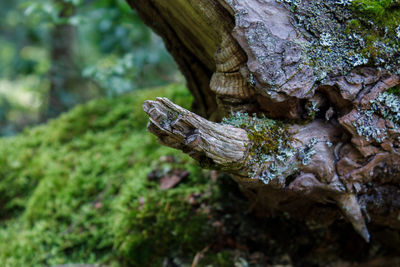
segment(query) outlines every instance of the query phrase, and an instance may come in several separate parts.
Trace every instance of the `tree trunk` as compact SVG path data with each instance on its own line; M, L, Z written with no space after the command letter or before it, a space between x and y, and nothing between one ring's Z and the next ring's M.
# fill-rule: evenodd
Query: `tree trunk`
M367 226L383 226L396 231L400 228L400 128L400 98L392 92L400 82L397 63L392 61L399 54L395 48L390 51L392 57L366 58L364 39L350 36L347 31L352 29L350 23L356 19L350 1L305 1L299 6L300 1L248 0L190 0L186 1L142 0L127 0L147 24L163 37L167 47L179 65L195 98L193 114L162 98L144 103L144 108L150 117L149 130L159 137L162 144L182 150L209 168L219 169L229 172L252 203L251 208L260 215L289 214L293 217L328 225L344 216L367 242L371 239ZM257 113L257 117L246 115ZM222 117L229 117L219 123Z
M66 22L62 22L55 25L50 34L50 46L51 68L49 72L50 87L48 94L47 106L42 115L42 120L46 120L58 116L59 114L68 110L75 105L91 98L92 90L93 86L88 79L82 77L80 68L76 63L77 55L74 48L77 35L76 27ZM58 0L53 1L60 6L60 10L59 15L60 19L67 20L75 14L75 7L73 4Z

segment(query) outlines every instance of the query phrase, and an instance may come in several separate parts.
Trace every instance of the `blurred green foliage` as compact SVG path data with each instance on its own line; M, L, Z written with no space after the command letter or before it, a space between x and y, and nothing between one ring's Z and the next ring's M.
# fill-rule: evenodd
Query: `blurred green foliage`
M70 71L76 71L83 81L89 81L90 85L83 88L67 85L61 87L56 94L64 105L69 107L95 97L104 96L112 97L141 88L158 86L182 79L171 56L167 53L161 40L146 27L124 0L17 0L15 1L1 1L0 6L0 135L10 135L21 129L26 125L43 121L43 115L49 107L49 94L55 80L69 79ZM54 68L54 47L58 45L52 38L52 33L63 25L70 25L73 31L70 45L72 50L71 64L58 64L62 67ZM59 42L66 42L60 38Z
M163 89L149 90L130 94L114 99L97 100L78 107L45 125L26 130L18 136L0 139L0 261L3 266L47 266L70 263L146 266L160 266L163 260L170 257L184 257L192 260L196 252L204 248L213 238L213 229L207 222L207 214L187 200L191 195L199 195L198 204L215 187L204 175L204 171L190 159L178 151L158 145L154 137L146 132L147 117L140 108L144 100L164 96L187 108L192 98L183 86L173 85ZM156 168L165 172L178 168L188 170L191 175L176 187L162 191L158 182L146 180L146 176ZM167 155L174 158L174 162L161 160Z

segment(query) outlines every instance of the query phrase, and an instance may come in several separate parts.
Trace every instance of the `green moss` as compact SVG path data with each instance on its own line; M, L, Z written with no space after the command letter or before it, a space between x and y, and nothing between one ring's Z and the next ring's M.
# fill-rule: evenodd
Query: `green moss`
M289 158L293 157L295 152L291 145L293 139L288 130L288 125L280 121L269 119L264 116L260 119L254 114L252 118L246 113L242 113L238 112L229 118L224 118L222 123L245 129L247 132L248 137L251 142L249 145L249 153L251 157L248 163L251 170L248 175L253 178L257 178L267 184L274 178L282 175L286 172L295 167L296 166L289 166L285 163ZM261 173L255 173L260 170L259 165L267 162L270 163L267 169L262 171Z
M390 88L387 92L391 94L396 94L394 95L400 96L400 85L397 85L397 86Z
M129 208L117 224L118 229L114 229L119 233L116 237L115 242L115 247L118 251L118 255L123 261L123 265L134 265L143 266L147 265L160 266L165 257L182 257L193 258L196 252L204 248L212 235L213 231L207 221L207 215L205 211L202 212L193 208L185 198L191 193L194 194L205 190L201 187L197 189L193 189L186 188L177 190L158 192L152 190L147 194L143 194L141 203L135 199L137 195L129 194L132 196L126 198L124 207L129 203Z
M72 263L145 266L154 265L159 266L163 259L172 255L190 258L200 249L206 246L205 239L214 233L205 220L207 215L199 208L190 204L187 199L191 194L204 195L211 187L199 166L181 152L158 145L155 137L146 132L147 117L141 107L144 100L164 96L187 109L192 99L188 91L181 85L173 85L163 89L147 90L113 99L97 100L78 107L45 125L29 129L17 137L0 139L0 263L5 266L42 266ZM146 177L156 166L166 171L173 169L186 169L191 175L177 187L161 192L159 183L147 181ZM166 154L176 159L171 163L161 161ZM199 198L199 204L207 200Z
M398 1L388 0L353 0L351 3L352 10L357 14L363 19L368 19L373 21L377 24L381 26L398 26L398 17L394 16L397 12L397 7ZM393 22L397 22L397 25L393 25Z
M282 149L289 148L292 140L291 136L288 131L288 126L280 121L269 119L265 117L259 118L255 116L251 117L246 113L237 112L233 117L223 119L223 123L231 125L236 127L245 129L247 132L249 140L251 141L250 154L261 161L263 153L268 155L279 153Z
M235 257L234 253L230 251L223 251L213 254L206 254L204 259L201 262L202 266L212 266L227 267L236 266L234 261L233 260Z
M355 33L361 36L365 43L361 53L370 59L370 64L375 65L380 62L386 62L386 67L393 71L398 70L397 61L393 58L399 51L400 27L400 11L398 1L384 0L377 1L367 0L353 0L351 4L351 9L355 18L347 23L346 34Z

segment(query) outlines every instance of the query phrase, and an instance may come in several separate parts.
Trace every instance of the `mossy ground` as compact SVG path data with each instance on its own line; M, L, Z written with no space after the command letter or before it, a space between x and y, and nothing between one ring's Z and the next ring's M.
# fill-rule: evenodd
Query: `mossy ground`
M155 137L146 132L147 117L141 107L144 100L163 95L187 109L192 97L182 85L173 85L163 89L147 90L110 100L97 100L78 107L45 125L29 129L16 137L0 139L0 266L43 266L70 263L147 266L160 264L165 258L177 256L193 257L195 253L205 247L212 230L206 221L208 213L188 201L188 196L197 195L196 205L204 204L203 194L210 194L214 189L200 168L183 153L158 145ZM190 172L189 178L176 187L162 191L158 182L147 181L146 176L157 166L166 173L171 169L184 169ZM163 156L174 158L172 162L163 160Z

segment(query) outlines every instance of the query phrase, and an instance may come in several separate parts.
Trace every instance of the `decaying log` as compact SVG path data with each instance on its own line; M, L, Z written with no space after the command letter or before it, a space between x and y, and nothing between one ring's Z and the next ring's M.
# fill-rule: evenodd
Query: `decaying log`
M349 7L351 1L302 1L262 0L231 0L174 1L154 0L128 0L150 26L154 28L162 37L187 79L189 88L193 92L197 106L194 110L197 114L187 111L163 98L146 102L143 107L150 117L149 130L159 138L162 144L183 150L206 167L220 169L231 174L252 203L251 207L258 213L265 214L287 213L293 216L327 225L344 215L362 237L369 241L367 223L400 229L400 97L387 91L400 83L399 70L392 59L383 57L371 64L359 51L365 41L345 34L347 22L354 18ZM253 149L262 146L246 128L212 122L247 112L286 122L290 145L267 155L258 155ZM389 49L394 59L400 53Z
M181 150L187 153L206 167L220 169L232 174L234 178L245 192L250 195L255 192L256 197L251 198L264 208L263 202L268 204L266 210L273 211L277 210L294 212L314 202L325 203L335 202L356 229L365 239L369 241L369 236L362 211L367 209L367 206L361 206L356 196L363 192L364 199L368 194L362 186L366 183L363 174L367 173L367 177L372 177L371 172L376 172L377 164L394 160L399 163L400 158L398 154L377 154L372 161L366 160L351 146L344 144L342 139L343 131L340 125L329 124L318 120L305 125L292 125L289 130L293 135L293 155L289 157L283 162L272 161L261 164L254 163L253 155L249 152L253 144L245 130L227 125L211 122L174 104L165 98L159 98L155 101L146 101L143 108L150 117L149 131L158 136L161 143ZM279 174L270 179L264 177L270 174L272 164ZM364 159L364 165L354 162L349 157L354 158L355 154L359 160ZM375 219L375 214L371 211L370 218ZM255 173L254 177L249 177L249 172ZM304 157L310 157L306 162Z

